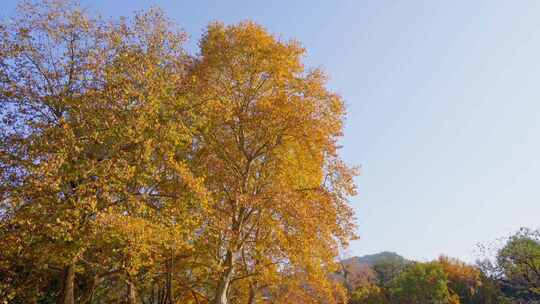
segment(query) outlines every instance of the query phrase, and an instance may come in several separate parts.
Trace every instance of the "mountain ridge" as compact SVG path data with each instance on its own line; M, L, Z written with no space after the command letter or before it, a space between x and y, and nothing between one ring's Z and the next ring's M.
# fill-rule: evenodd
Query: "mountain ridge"
M366 265L371 267L377 264L385 262L389 262L401 264L407 264L412 261L406 259L402 256L394 252L390 251L382 251L382 252L360 256L355 256L346 259L342 261L346 263L351 262Z

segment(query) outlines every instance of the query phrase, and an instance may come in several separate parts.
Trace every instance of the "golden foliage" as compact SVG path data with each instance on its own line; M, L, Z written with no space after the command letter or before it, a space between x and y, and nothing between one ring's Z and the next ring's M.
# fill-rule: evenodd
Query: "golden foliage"
M297 41L281 41L256 24L249 22L228 26L213 22L200 41L200 56L189 56L183 49L185 33L173 30L171 22L157 9L137 14L134 19L110 22L91 16L75 4L59 1L47 1L37 4L23 3L14 22L0 25L0 99L2 103L2 129L0 159L0 235L2 244L14 244L1 254L0 281L15 279L14 268L28 269L28 276L17 277L9 289L10 298L31 301L47 296L47 286L59 276L63 303L90 301L100 293L108 301L119 301L122 286L127 288L131 301L154 298L156 289L167 301L228 303L237 301L284 303L300 297L304 303L343 303L343 291L329 278L338 249L354 237L353 213L347 199L356 193L352 178L357 173L339 160L337 142L341 134L345 112L342 98L326 89L326 77L321 70L305 70L302 61L304 50ZM80 290L75 290L74 280L89 282Z

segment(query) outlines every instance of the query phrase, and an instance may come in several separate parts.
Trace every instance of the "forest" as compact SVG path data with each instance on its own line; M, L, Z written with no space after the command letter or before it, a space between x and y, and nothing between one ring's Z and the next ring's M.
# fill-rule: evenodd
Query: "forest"
M200 37L196 54L186 51L187 34L158 8L111 20L90 12L70 0L21 1L16 15L0 24L0 303L59 303L197 304L260 303L533 303L540 300L540 237L538 231L523 229L514 235L490 258L471 265L446 257L427 263L409 261L389 253L367 259L340 259L340 255L356 237L356 219L350 201L357 191L354 179L359 170L343 161L339 153L347 109L342 98L328 88L326 75L322 70L304 66L305 50L298 41L281 39L258 24L248 21L231 25L213 21Z
M503 239L502 245L479 245L479 259L473 264L468 264L457 259L441 255L437 260L426 262L411 261L391 252L384 252L372 255L342 259L336 278L346 288L350 304L391 304L406 303L493 304L540 303L540 231L524 228Z

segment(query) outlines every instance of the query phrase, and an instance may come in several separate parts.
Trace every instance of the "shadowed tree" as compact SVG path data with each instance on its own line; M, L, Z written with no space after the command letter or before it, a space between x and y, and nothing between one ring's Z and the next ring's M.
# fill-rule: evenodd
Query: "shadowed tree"
M497 250L494 261L486 259L480 263L480 267L488 277L499 285L503 293L509 298L516 301L536 301L540 300L540 231L523 228L505 240L505 244L501 248Z

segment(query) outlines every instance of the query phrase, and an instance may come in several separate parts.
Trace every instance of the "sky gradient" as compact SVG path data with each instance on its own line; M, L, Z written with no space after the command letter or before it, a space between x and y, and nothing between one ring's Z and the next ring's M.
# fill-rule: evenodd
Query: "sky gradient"
M306 61L308 66L323 68L331 77L329 86L346 100L348 111L342 154L349 164L361 166L362 174L356 179L360 194L351 201L357 213L360 240L353 242L348 255L360 255L389 250L413 259L430 260L442 253L472 262L476 257L475 246L508 234L522 226L538 228L540 209L540 59L540 1L530 0L389 1L385 0L340 1L202 1L82 0L84 6L107 17L126 15L153 5L159 6L191 36L188 49L194 51L201 33L209 22L215 20L231 23L252 19L285 39L298 39L308 50ZM16 0L3 0L0 16L9 17L14 11Z

